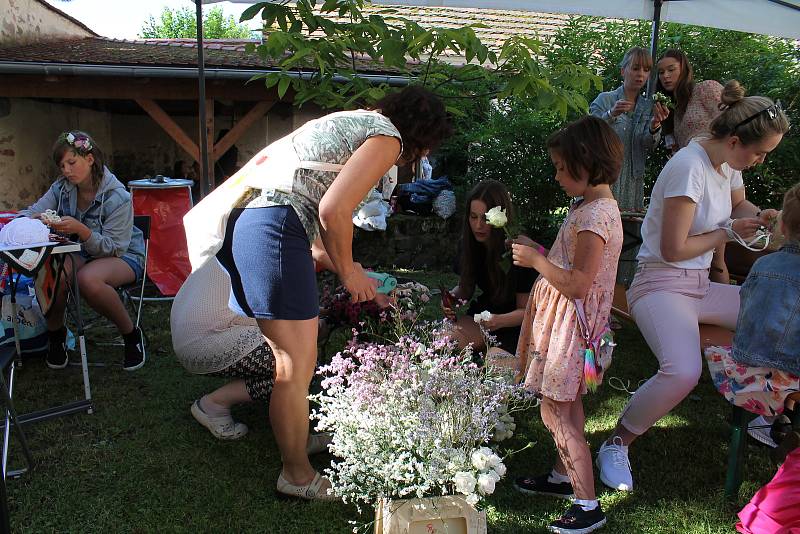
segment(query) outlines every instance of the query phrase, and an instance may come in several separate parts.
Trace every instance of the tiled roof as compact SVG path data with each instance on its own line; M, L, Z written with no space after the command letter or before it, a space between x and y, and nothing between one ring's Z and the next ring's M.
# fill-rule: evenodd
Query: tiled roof
M65 39L13 46L0 46L0 61L25 62L40 62L44 63L131 66L197 67L197 42L191 39L153 39L130 41L98 37L94 38ZM264 69L273 66L273 62L262 60L257 54L245 52L246 44L258 42L251 40L216 40L204 41L204 64L207 68L254 69ZM381 63L365 60L356 60L360 73L394 73L395 69L387 69Z
M514 10L503 10L475 8L383 5L373 5L365 6L362 12L366 15L380 14L386 19L393 17L401 17L415 22L424 27L458 28L471 24L481 23L487 27L474 29L477 37L486 45L495 50L499 50L507 39L512 36L546 39L568 23L571 15ZM328 13L329 18L345 22L345 19L340 19Z
M137 65L183 67L197 67L197 51L196 44L190 44L181 39L173 43L165 42L129 41L103 38L82 38L0 47L0 60L8 61L116 65ZM245 41L238 41L224 45L219 42L210 42L205 47L205 65L209 67L252 68L262 68L270 66L255 55L244 53Z
M18 46L0 46L0 61L62 63L136 66L197 67L196 42L192 39L147 39L130 41L98 37L43 42ZM475 29L476 35L488 46L498 49L507 38L513 35L543 38L552 34L567 23L569 16L565 15L532 12L467 8L398 6L380 6L370 5L363 10L367 14L382 12L385 17L397 16L412 20L425 27L431 26L453 28L480 22L488 27ZM258 41L213 39L204 41L205 65L211 68L257 69L270 67L271 63L245 51L245 44ZM360 62L360 69L370 72L386 72L381 66L374 63Z

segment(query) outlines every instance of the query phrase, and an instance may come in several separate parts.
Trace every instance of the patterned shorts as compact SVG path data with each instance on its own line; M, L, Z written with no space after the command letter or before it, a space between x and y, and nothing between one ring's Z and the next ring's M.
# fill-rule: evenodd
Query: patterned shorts
M275 379L275 368L276 362L273 352L267 343L263 343L256 348L243 358L224 370L209 374L209 376L218 376L228 378L244 379L247 390L253 400L269 402Z

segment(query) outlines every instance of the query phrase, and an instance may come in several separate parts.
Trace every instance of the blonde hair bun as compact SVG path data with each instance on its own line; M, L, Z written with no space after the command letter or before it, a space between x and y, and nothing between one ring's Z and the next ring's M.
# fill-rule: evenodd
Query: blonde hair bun
M745 98L746 92L745 88L737 80L733 79L725 83L721 96L721 102L722 106L729 107L735 106Z

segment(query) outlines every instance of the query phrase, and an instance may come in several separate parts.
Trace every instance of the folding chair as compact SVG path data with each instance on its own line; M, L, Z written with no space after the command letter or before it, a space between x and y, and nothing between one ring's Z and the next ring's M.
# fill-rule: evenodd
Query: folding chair
M121 290L124 302L135 302L136 317L135 326L139 328L141 317L142 304L146 300L167 300L162 297L144 297L147 275L147 269L151 223L151 217L148 215L134 215L134 226L140 230L143 234L145 249L144 268L140 283L134 283L122 287Z
M10 346L0 350L0 395L5 406L5 424L3 430L2 465L2 473L3 481L9 476L16 477L28 471L33 465L31 453L15 408L12 399L18 346ZM8 460L12 431L16 431L17 438L22 448L26 466L20 469L12 470L8 469ZM8 374L8 380L6 380L6 370Z
M145 289L148 285L147 280L147 266L149 259L149 255L151 228L151 217L148 215L134 215L134 225L142 231L145 245L145 257L143 275L140 283L131 284L120 288L124 299L127 302L135 303L134 307L136 312L136 317L135 326L140 327L142 304L144 302L171 302L175 298L171 296L164 296L159 293L157 287L153 291L154 295L145 296Z

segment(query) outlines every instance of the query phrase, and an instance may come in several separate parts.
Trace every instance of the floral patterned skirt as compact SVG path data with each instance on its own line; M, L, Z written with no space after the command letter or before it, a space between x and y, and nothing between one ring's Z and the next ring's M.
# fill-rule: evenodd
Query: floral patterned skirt
M705 350L706 361L715 387L731 403L753 413L768 416L780 415L783 411L785 399L789 394L800 390L800 377L788 372L772 368L747 366L731 358L729 347L718 347L712 346Z

